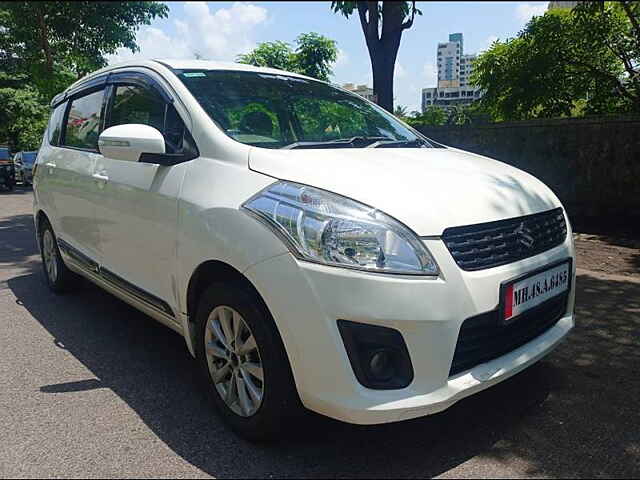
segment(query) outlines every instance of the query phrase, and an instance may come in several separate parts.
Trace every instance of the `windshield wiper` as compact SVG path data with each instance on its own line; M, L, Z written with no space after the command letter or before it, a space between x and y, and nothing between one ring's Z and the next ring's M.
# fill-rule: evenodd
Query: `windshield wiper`
M412 140L403 140L397 141L393 140L389 141L378 141L371 144L366 147L368 148L382 148L407 147L414 146L419 147L426 146L430 146L427 142L419 138Z
M369 144L369 142L374 143L382 141L394 141L391 138L383 136L356 136L352 137L318 142L304 142L306 141L295 142L280 148L283 149L310 148L332 148L346 146L352 147L358 144L365 143Z

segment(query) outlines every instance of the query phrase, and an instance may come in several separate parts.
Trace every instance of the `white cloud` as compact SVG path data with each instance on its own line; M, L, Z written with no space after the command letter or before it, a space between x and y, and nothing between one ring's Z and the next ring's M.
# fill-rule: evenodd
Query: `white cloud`
M338 51L336 61L334 64L334 67L342 67L348 65L350 62L350 57L347 52L339 48L338 47Z
M425 87L433 87L437 86L437 69L434 63L426 63L423 68L423 75L425 79Z
M164 58L168 57L177 58L189 58L193 57L193 53L185 42L181 39L171 38L158 28L150 27L142 27L137 35L137 42L141 51L135 54L129 50L124 48L119 48L116 54L108 56L109 63L118 63L133 58ZM171 52L170 56L167 52Z
M539 16L544 15L547 9L548 2L533 2L529 3L520 3L516 8L515 14L519 21L524 24L528 22L533 16Z
M395 66L394 75L395 73L395 78L398 79L406 77L407 73L403 66L398 62L396 62Z
M137 41L141 51L135 54L124 48L119 49L116 54L108 57L110 63L114 63L132 58L194 58L196 53L206 59L232 61L241 53L246 53L255 47L252 34L255 27L265 22L269 15L265 8L248 3L237 2L228 8L222 8L212 11L206 3L188 2L184 4L184 20L174 20L176 35L171 37L161 30L153 27L142 27L137 35Z

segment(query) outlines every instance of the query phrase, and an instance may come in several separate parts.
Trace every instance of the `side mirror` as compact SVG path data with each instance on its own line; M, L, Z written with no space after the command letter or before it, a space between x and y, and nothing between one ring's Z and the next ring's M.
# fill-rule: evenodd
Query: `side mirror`
M106 157L119 160L131 161L138 162L142 154L157 154L161 155L165 154L165 141L162 133L155 128L144 124L124 124L108 128L99 135L98 146L100 153Z

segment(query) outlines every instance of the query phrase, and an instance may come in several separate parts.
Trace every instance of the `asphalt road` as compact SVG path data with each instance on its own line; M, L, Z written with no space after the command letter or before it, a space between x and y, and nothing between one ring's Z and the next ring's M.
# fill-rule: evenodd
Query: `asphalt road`
M239 439L225 429L204 398L194 373L194 366L181 337L89 283L74 295L56 296L47 291L41 271L31 216L32 191L19 189L15 194L0 193L0 477L370 477L640 477L640 279L580 271L578 280L577 327L567 341L542 362L498 386L463 401L441 414L404 423L372 427L359 427L318 419L300 436L268 446L256 446Z

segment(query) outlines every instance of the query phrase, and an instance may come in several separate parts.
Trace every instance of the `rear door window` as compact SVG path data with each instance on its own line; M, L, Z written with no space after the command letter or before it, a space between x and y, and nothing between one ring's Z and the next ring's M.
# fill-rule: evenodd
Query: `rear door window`
M63 101L63 103L57 106L52 112L48 128L48 136L49 144L55 146L59 145L60 137L62 129L62 121L66 107L67 103Z
M73 99L69 108L66 124L66 129L64 137L64 145L66 146L97 151L98 139L100 133L101 123L101 115L104 92L104 90L99 90L84 96Z

